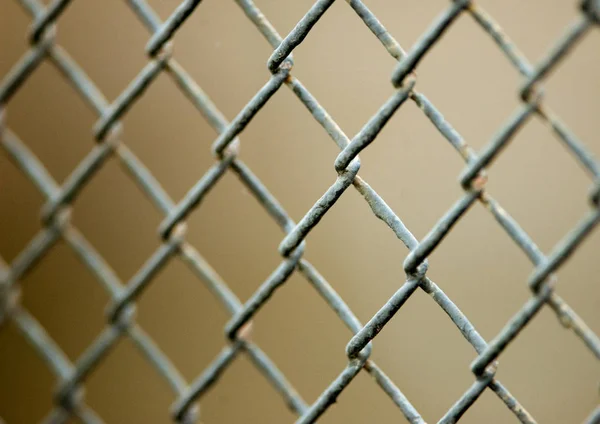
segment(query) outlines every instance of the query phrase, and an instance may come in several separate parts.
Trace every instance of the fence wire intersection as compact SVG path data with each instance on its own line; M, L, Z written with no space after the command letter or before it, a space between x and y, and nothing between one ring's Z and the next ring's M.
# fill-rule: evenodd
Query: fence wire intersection
M426 422L400 389L371 358L371 342L417 289L425 291L445 311L477 355L471 366L475 381L438 422L455 423L488 387L523 424L537 422L495 376L499 356L545 304L555 312L561 324L573 332L599 360L600 339L555 291L558 279L555 273L600 222L600 166L584 145L544 102L543 82L584 36L600 22L600 0L581 1L579 16L537 65L531 65L496 22L472 0L454 0L407 53L361 0L345 0L398 64L392 74L393 93L353 138L349 138L293 72L293 53L335 0L317 0L289 34L282 38L252 0L234 0L274 50L267 61L268 79L232 121L227 121L210 99L172 55L173 38L189 16L197 10L201 0L184 0L163 23L145 0L125 0L151 35L146 47L149 62L111 104L81 68L55 40L56 24L72 0L55 0L45 8L38 0L16 0L33 18L29 34L31 48L0 82L0 140L6 153L47 199L41 213L43 228L10 265L0 261L0 323L12 321L58 379L53 408L43 422L65 422L72 416L87 424L103 421L85 402L84 382L123 337L129 338L170 387L175 397L171 412L174 422L195 423L200 414L199 402L240 353L246 355L303 423L314 422L325 413L361 370L369 373L411 424ZM415 103L467 164L458 179L464 193L420 242L416 239L395 212L359 174L359 153L370 145L399 108L408 100ZM475 152L426 96L418 91L417 65L456 20L468 14L494 42L523 79L520 105L480 152ZM590 212L545 256L530 237L486 189L487 171L519 130L534 118L542 120L591 177ZM477 202L482 204L535 266L526 284L532 295L493 340L486 342L464 314L427 274L427 258L465 213ZM316 268L303 257L306 239L312 229L351 185L362 195L376 217L383 221L409 250L404 262L406 281L364 326ZM240 136L248 124L278 90L287 85L341 150L334 162L335 181L298 222L293 221L263 183L239 157ZM307 403L262 349L251 340L252 319L294 272L300 273L347 326L352 335L346 347L348 364L314 402ZM186 220L227 171L233 172L285 233L279 248L281 263L244 304L186 239ZM140 160L123 142L121 119L162 72L167 74L218 134L211 149L216 161L180 201L174 202ZM193 382L186 382L172 363L135 320L136 301L152 282L155 275L175 257L184 262L207 286L231 316L225 327L227 344L209 366ZM129 281L123 284L102 257L69 220L74 201L101 167L114 157L164 217L158 230L163 243ZM11 98L39 65L47 59L99 117L92 131L97 142L61 185L55 182L35 155L5 123L6 108ZM40 324L20 303L20 281L60 239L70 247L112 298L107 311L107 326L73 364ZM586 423L600 423L600 406L587 417Z

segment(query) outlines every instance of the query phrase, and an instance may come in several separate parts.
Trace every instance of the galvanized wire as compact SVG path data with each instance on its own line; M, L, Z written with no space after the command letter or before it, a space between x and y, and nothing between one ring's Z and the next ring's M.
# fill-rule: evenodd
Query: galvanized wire
M496 377L497 359L545 304L555 312L560 323L570 330L600 359L600 339L556 292L556 272L600 221L600 167L587 148L543 102L542 82L600 21L600 0L582 1L579 17L536 66L531 65L492 18L471 0L454 0L407 53L361 0L346 1L398 64L392 75L393 93L353 138L349 138L294 74L292 53L303 41L335 0L317 0L287 36L282 38L252 0L234 0L274 50L267 62L266 83L229 123L203 91L171 55L173 37L191 14L196 12L201 0L184 0L164 23L144 0L125 0L151 35L146 47L148 63L112 103L108 102L98 88L55 39L55 26L71 0L55 0L46 8L37 0L17 0L33 19L30 31L31 48L0 82L0 140L4 151L47 199L42 209L43 228L10 265L0 262L0 322L12 321L56 376L58 383L54 405L44 422L64 422L74 415L87 424L103 421L85 402L84 384L89 375L101 364L122 337L129 337L174 393L172 416L175 422L196 423L201 399L240 354L247 355L298 418L298 423L312 423L325 413L360 371L368 372L411 424L425 421L396 384L370 358L371 342L418 288L424 291L443 309L478 355L471 366L475 381L438 422L454 424L488 387L523 424L536 421ZM487 191L485 171L508 145L514 135L532 119L543 120L591 177L590 211L547 257L520 226ZM416 103L440 134L454 147L467 164L458 181L465 192L420 242L416 239L395 212L359 174L359 153L370 145L395 112L407 101ZM453 23L469 15L494 42L523 78L521 104L479 154L474 151L426 96L417 90L418 80L415 71L422 60ZM476 202L482 203L535 267L526 285L531 297L493 340L485 342L471 322L427 274L427 257L441 244L445 236ZM362 195L376 217L382 219L409 251L404 262L406 280L380 310L363 326L323 276L303 257L306 237L351 185ZM334 162L334 182L296 224L262 182L238 156L239 136L272 95L287 85L341 150ZM253 319L267 301L277 302L276 291L295 271L303 276L353 333L346 347L348 364L314 402L307 403L264 351L248 338ZM195 248L187 242L185 220L227 172L234 172L285 234L279 248L282 261L244 305ZM172 201L151 173L123 142L121 119L162 72L166 73L219 135L211 146L216 161L180 201ZM228 343L198 378L187 383L168 358L135 321L136 302L161 268L176 258L183 261L210 290L231 316L225 327ZM123 284L70 220L71 204L103 165L114 157L164 217L159 229L163 243L131 279ZM44 60L51 62L98 117L94 130L97 143L61 186L57 184L26 145L3 121L9 100ZM73 364L41 325L20 303L19 282L59 239L70 246L111 297L106 327ZM587 423L600 422L600 407L590 413Z

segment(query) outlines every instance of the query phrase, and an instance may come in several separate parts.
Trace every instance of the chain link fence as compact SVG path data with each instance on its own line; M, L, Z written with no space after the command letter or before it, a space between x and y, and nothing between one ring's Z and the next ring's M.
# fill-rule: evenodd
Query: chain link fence
M423 290L446 313L478 355L471 365L473 383L438 422L456 423L487 388L514 414L514 420L525 424L537 421L496 377L497 359L545 304L556 313L560 324L571 330L599 360L600 339L556 292L556 272L600 222L600 166L583 144L544 103L543 81L600 21L600 1L586 0L579 4L580 16L558 39L539 64L530 64L490 15L486 14L474 1L454 0L406 52L361 0L346 0L358 17L399 64L390 73L395 91L352 139L347 136L293 72L293 50L301 44L335 0L317 0L288 35L282 37L252 0L234 0L274 50L267 61L266 82L230 123L172 55L172 42L187 18L201 8L199 0L184 0L163 23L145 0L127 0L128 5L147 29L150 37L146 47L148 63L112 103L106 100L95 84L55 40L55 28L71 0L55 0L45 7L37 0L16 0L31 16L30 49L0 81L0 138L2 149L47 199L42 211L43 228L11 264L0 263L0 322L12 321L58 379L53 408L44 422L66 422L73 416L86 423L102 422L102 418L86 404L83 388L88 377L99 366L121 338L129 338L173 391L172 419L178 423L198 422L202 396L215 384L238 355L246 355L282 397L282 401L298 416L298 423L317 422L361 371L369 374L411 424L425 422L411 401L371 358L371 342L418 289ZM421 241L416 239L400 218L359 174L359 152L368 148L391 117L406 102L414 102L466 163L458 179L464 193ZM521 105L480 152L475 152L418 88L418 63L458 19L473 19L522 76ZM533 118L547 123L558 139L590 176L589 212L547 256L486 189L486 168L490 167L518 132ZM535 267L523 287L531 292L529 299L492 340L484 340L471 322L427 274L427 258L470 208L479 201ZM405 282L366 324L361 323L324 277L303 257L306 238L334 204L352 186L408 250L404 262ZM282 86L288 87L341 150L334 163L333 183L297 223L293 221L275 197L238 155L239 138L250 121ZM266 302L277 302L277 291L295 272L303 276L354 334L346 346L347 365L315 401L305 401L265 352L251 339L252 321ZM244 304L186 239L186 220L228 171L237 176L286 235L279 246L281 263ZM211 146L216 161L179 202L174 202L135 154L121 141L122 119L159 75L165 72L219 135ZM170 360L135 321L136 302L153 281L156 274L172 260L182 260L209 289L231 316L225 327L228 342L216 358L194 381L186 382ZM70 221L71 205L105 163L116 159L164 217L159 229L162 244L130 280L122 283L102 257ZM61 185L54 181L34 154L4 122L5 111L12 98L44 60L52 63L98 117L93 130L97 143ZM60 239L69 245L111 297L105 329L73 364L20 301L19 282ZM600 423L600 406L589 414L586 423Z

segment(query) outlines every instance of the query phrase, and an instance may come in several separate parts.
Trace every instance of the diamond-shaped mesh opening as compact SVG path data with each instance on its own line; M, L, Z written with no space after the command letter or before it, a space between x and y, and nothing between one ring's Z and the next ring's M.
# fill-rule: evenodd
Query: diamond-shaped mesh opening
M189 229L188 239L198 250L242 302L248 298L281 262L281 257L274 252L283 235L277 226L268 216L245 187L231 171L226 171L216 188L205 196L197 209L192 212L188 221ZM232 199L236 199L240 207L232 209L229 205ZM230 232L228 237L223 237L222 228L227 228ZM246 224L249 220L255 223L252 227Z
M138 322L154 340L158 346L171 360L187 379L191 380L209 365L225 344L222 328L229 318L227 313L206 287L204 282L198 280L180 260L174 258L155 278L138 300ZM178 294L184 290L188 293L184 298ZM186 325L192 321L194 325Z
M369 375L360 373L355 379L352 385L340 396L334 409L322 419L322 422L329 423L348 421L367 422L380 414L395 422L404 423L408 422L391 400L386 396L381 394L381 390ZM360 403L360 407L355 406Z
M401 5L390 3L371 2L374 4L365 3L374 14L388 30L393 37L400 43L405 51L408 51L431 23L449 4L442 0L435 0L431 2L424 3L417 0L408 0Z
M27 29L30 19L29 17L16 2L5 2L0 7L0 11L8 17L10 13L11 19L3 19L3 25L12 35L3 38L2 41L3 54L0 63L0 71L3 75L7 73L15 62L17 62L27 49L28 44L24 33Z
M361 322L366 322L405 281L405 276L397 257L406 254L406 249L384 223L378 220L370 219L372 212L358 193L350 193L350 195L342 197L320 225L311 233L306 256L311 263L332 286ZM361 288L369 285L373 286L369 296L365 296ZM335 355L343 353L345 343L338 347L339 353L335 350ZM348 216L347 210L353 210L353 216ZM357 258L349 265L348 258ZM351 334L344 334L346 342ZM354 231L343 231L351 226Z
M548 252L589 209L586 197L589 191L589 179L579 164L566 154L563 147L540 121L535 118L529 121L489 170L489 189L503 206L532 237L543 251Z
M292 421L294 417L281 401L278 395L244 354L235 359L230 367L224 374L220 383L207 394L203 413L207 420L215 422L258 421L263 419L267 422ZM274 405L273 409L269 405ZM241 380L237 379L242 376Z
M597 401L597 358L586 349L583 344L575 342L573 335L558 323L554 314L550 308L544 308L536 319L532 322L506 351L506 355L502 358L501 369L498 374L502 380L514 387L513 394L524 402L539 421L567 421L584 422ZM548 402L559 403L564 407L552 414L546 408ZM529 376L527 383L515 387L513 381L519 378L522 372ZM542 399L536 394L547 386L552 387ZM567 285L572 281L561 281ZM558 380L562 384L555 384Z
M532 31L529 17L542 16L537 4L530 2L522 2L518 0L509 0L500 4L492 0L483 0L476 3L481 6L498 22L520 50L532 61L538 62L548 50L549 46L553 45L566 28L578 15L578 4L571 2L564 2L557 0L544 3L546 11L543 16L545 26L544 31Z
M598 233L594 233L583 243L575 256L561 268L559 277L562 282L560 289L560 297L568 303L596 334L600 331L600 318L596 312L599 304L599 299L592 296L586 296L582 297L578 295L581 291L586 292L593 290L595 277L600 265L596 260L595 249L599 239Z
M272 50L261 35L248 20L235 2L211 2L207 1L199 4L194 12L174 36L174 49L176 58L213 101L226 117L231 120L270 77L265 65L268 56Z
M389 84L389 70L396 62L368 29L354 11L346 2L335 2L316 25L294 55L296 62L293 73L315 96L351 139L369 118L393 92ZM353 104L353 114L347 114L347 104ZM319 62L318 68L311 65Z
M481 28L471 17L465 14L458 18L442 39L430 51L416 70L419 80L419 90L427 95L430 100L443 112L445 117L463 137L470 146L477 150L481 149L504 124L521 103L516 95L521 76L496 46L490 37L481 36ZM464 90L467 85L470 89Z
M523 253L515 248L512 241L484 207L477 204L444 240L444 247L435 251L430 258L430 276L473 322L477 323L477 329L486 340L492 338L504 325L508 316L526 302L530 295L524 284L532 269L531 263ZM489 298L494 302L483 302Z
M393 358L379 353L374 353L373 358L398 387L418 411L429 411L423 417L427 422L439 420L453 403L462 395L472 382L470 373L465 369L475 354L474 350L467 342L452 344L452 348L447 347L455 337L462 337L452 323L427 294L419 291L411 297L380 334L374 344L379 352L388 351L401 344L402 348ZM414 366L417 361L427 365L418 367ZM446 383L450 378L454 382L452 385Z
M286 5L268 0L258 0L255 4L269 20L281 35L284 36L290 32L296 25L301 18L305 15L307 11L314 4L314 0L299 0L290 5Z
M3 412L2 417L8 422L38 422L44 418L44 409L48 409L52 406L51 398L55 376L49 371L45 364L15 326L13 323L3 326L0 338L0 342L5 347L0 352L0 360L4 363L27 363L28 367L3 367L1 374L3 383L0 391L1 395L0 406ZM30 396L39 399L44 408L29 408L21 407L15 409L12 405L21 404L22 399Z
M73 360L80 356L104 326L105 320L103 316L104 306L108 299L102 287L81 263L68 246L63 242L58 242L31 272L24 277L20 283L22 294L22 304L37 319L42 322L49 335L62 349L69 358ZM81 300L77 302L69 301L69 293Z
M169 417L168 409L173 393L156 372L130 341L124 340L117 344L113 351L107 356L100 369L90 375L86 391L86 398L92 407L105 412L102 418L108 422L118 422L141 419L145 421L167 421ZM139 394L147 399L153 398L153 402L144 402L133 409L125 400L135 393Z
M264 349L299 391L308 399L315 399L323 388L333 379L344 365L344 347L351 334L309 283L300 274L295 274L275 295L279 302L270 302L258 313L254 322L253 340ZM277 319L286 311L286 320ZM316 326L321 330L317 333L313 331ZM306 314L306 310L310 310L312 314Z
M463 193L455 177L464 167L464 163L451 146L431 124L429 120L415 104L408 101L383 129L374 143L360 155L362 163L359 174L374 188L417 238L422 238L446 211L448 206L457 200ZM361 210L366 211L364 222L370 210L362 198L358 197L357 203ZM406 251L403 245L398 248L403 255ZM411 203L424 206L419 208L410 207ZM418 185L412 184L415 180L419 181ZM382 223L375 221L374 225ZM430 170L435 169L435 173Z
M109 101L115 99L137 74L147 62L147 58L143 53L143 48L147 40L147 33L128 8L126 2L117 2L109 8L93 1L86 0L72 2L65 10L59 20L57 35L57 41L66 49L68 53L101 90ZM113 61L119 62L119 69L107 65Z
M549 75L544 84L547 92L547 103L552 109L572 131L577 137L583 140L588 140L600 131L600 124L594 117L593 111L598 109L600 102L591 87L597 86L597 81L595 77L599 71L599 65L591 59L600 38L600 32L592 31L586 35L563 62L558 65L553 73ZM597 158L600 154L600 149L597 143L590 142L585 145Z
M30 241L40 229L39 210L43 204L43 198L36 189L10 160L6 155L0 155L0 201L4 204L20 205L20 207L6 210L0 223L2 231L6 231L18 229L13 237L0 239L0 254L6 262L13 260ZM11 184L6 183L11 180ZM23 211L19 211L22 207Z
M11 100L11 108L6 113L6 123L42 162L52 176L59 182L63 181L77 165L89 152L93 146L93 140L90 133L90 128L95 120L94 115L86 108L77 94L50 63L42 63L33 73L27 81L22 90L18 91ZM36 116L36 125L31 125L30 120Z
M216 137L216 133L205 120L200 118L196 108L176 87L169 75L161 74L127 113L123 120L125 129L123 141L138 157L161 184L165 191L174 199L181 199L206 170L216 162L210 151L210 146ZM174 143L185 147L186 155L182 156L173 150Z
M514 421L514 416L498 398L494 393L489 390L485 390L480 396L477 401L466 412L461 419L460 423L473 424L489 421L492 422L509 422Z
M73 222L87 238L90 243L124 282L133 275L145 261L160 245L160 241L155 231L162 218L151 206L147 199L114 160L110 160L104 165L77 198L76 205L73 216ZM129 231L139 235L135 240L127 235ZM139 249L137 244L141 239L143 248ZM118 236L118 249L113 243Z
M287 87L282 87L256 116L241 135L240 158L262 180L269 182L268 189L285 208L292 219L299 219L322 193L334 180L331 164L339 152L338 148L328 135ZM303 181L303 189L293 191L289 188L299 181ZM310 170L312 178L307 178L306 174ZM282 238L278 232L278 242ZM248 194L248 190L243 191Z

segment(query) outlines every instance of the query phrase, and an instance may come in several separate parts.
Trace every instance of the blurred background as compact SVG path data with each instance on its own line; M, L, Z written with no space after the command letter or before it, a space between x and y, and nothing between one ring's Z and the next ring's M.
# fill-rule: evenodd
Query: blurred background
M481 149L519 106L520 76L481 28L465 13L418 66L418 86L475 149ZM419 240L463 193L456 180L465 163L412 102L406 102L363 154L360 175L384 198ZM351 138L394 91L390 79L395 62L345 1L336 2L295 52L294 72ZM486 340L493 338L530 296L526 283L533 266L480 204L474 206L431 256L429 275L464 312ZM488 189L546 253L586 214L590 178L539 119L534 117L490 169ZM374 341L373 357L429 423L437 421L474 381L469 366L476 353L433 300L418 290ZM579 423L598 405L599 362L580 340L561 326L551 309L545 308L500 357L498 377L540 423ZM351 187L308 237L306 255L364 324L405 281L402 266L407 250L360 197ZM272 192L297 222L336 178L333 163L339 149L288 88L282 87L241 135L241 157ZM228 118L232 119L270 77L265 64L272 50L234 1L205 0L175 36L174 55ZM346 366L345 346L352 335L307 282L294 274L256 316L253 337L310 404ZM280 263L277 247L284 235L234 175L229 172L190 217L187 238L244 302ZM123 142L138 155L175 201L179 201L214 162L209 147L217 136L167 75L161 75L125 116ZM223 329L228 313L180 260L172 260L138 300L138 320L189 382L196 378L226 344ZM107 162L75 200L72 220L125 283L160 245L157 229L162 217L113 158ZM64 180L95 144L91 129L97 118L50 63L42 63L7 106L7 124L41 160L58 183ZM58 21L57 42L65 48L112 103L148 61L144 48L150 36L124 0L74 0ZM35 316L74 362L103 329L109 297L67 245L60 241L21 282L24 306ZM169 408L174 399L167 385L126 337L86 381L86 401L108 423L169 423ZM594 29L548 79L546 102L596 155L600 157L600 55L600 31ZM50 411L55 378L11 323L0 330L0 415L8 424L37 422ZM283 423L296 419L266 380L242 354L202 400L202 423ZM487 10L533 63L539 61L579 13L573 0L482 0L477 3ZM30 181L0 152L0 256L9 264L41 228L39 216L44 199ZM595 232L559 272L558 292L596 332L600 333L599 231ZM405 422L401 413L366 373L361 373L319 422L330 423ZM444 0L370 1L365 2L407 51L448 3ZM26 53L29 17L15 0L0 1L0 79ZM311 6L314 0L255 0L282 36L287 34ZM503 423L517 420L491 391L485 391L460 422ZM151 0L150 5L166 20L180 0Z

